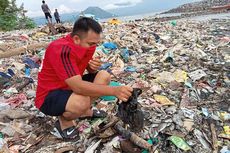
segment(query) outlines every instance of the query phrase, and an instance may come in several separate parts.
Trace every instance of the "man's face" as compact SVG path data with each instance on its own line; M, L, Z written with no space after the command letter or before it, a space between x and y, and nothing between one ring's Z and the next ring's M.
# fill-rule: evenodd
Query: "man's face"
M85 48L89 48L92 47L97 46L98 43L100 43L101 37L101 35L94 32L95 31L89 30L87 34L83 34L85 35L80 37L77 36L73 39L75 39L75 44L77 44Z

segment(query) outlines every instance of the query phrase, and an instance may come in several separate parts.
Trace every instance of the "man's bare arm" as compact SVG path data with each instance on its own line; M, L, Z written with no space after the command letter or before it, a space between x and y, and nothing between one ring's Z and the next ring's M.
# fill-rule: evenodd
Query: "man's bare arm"
M98 85L90 82L84 81L82 79L80 75L69 78L69 79L66 80L67 85L72 89L74 93L78 94L92 97L109 96L115 96L121 100L123 101L127 101L130 96L133 89L130 87L126 86L112 87L105 85Z

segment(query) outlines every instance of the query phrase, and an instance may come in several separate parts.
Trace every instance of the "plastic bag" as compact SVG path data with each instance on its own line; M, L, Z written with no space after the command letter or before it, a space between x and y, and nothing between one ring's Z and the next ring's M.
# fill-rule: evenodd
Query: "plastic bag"
M142 92L142 90L140 89L134 88L133 91L132 95L127 102L122 102L118 107L118 117L120 117L124 123L129 124L132 130L134 131L138 131L142 129L144 125L144 115L140 108L139 110L138 103L137 99L138 97Z

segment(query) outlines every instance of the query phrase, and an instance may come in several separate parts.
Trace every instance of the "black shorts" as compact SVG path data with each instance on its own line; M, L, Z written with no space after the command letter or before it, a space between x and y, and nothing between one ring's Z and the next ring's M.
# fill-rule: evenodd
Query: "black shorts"
M65 112L65 108L69 98L71 95L73 91L71 90L63 90L59 89L49 92L48 94L45 98L44 102L41 107L40 110L42 112L47 115L54 116L60 116ZM93 74L89 74L83 75L82 79L85 81L92 82L93 82L97 74L97 73Z
M52 18L51 14L48 12L47 13L43 13L45 14L45 18L47 19L49 18L47 17Z

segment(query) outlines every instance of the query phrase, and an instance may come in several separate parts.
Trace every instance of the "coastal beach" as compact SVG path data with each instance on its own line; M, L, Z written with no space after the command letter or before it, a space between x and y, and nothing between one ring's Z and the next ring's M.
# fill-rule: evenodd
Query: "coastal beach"
M229 87L230 83L230 15L226 14L210 15L190 18L176 19L158 16L149 17L149 15L132 17L122 20L120 24L114 25L104 21L102 24L103 28L103 39L96 52L105 59L105 69L110 69L113 81L129 85L133 87L142 89L142 93L138 99L140 108L144 113L144 128L135 133L140 139L151 145L149 149L140 144L124 138L109 126L103 129L106 125L116 123L114 118L117 107L114 100L98 99L95 106L108 112L109 116L105 119L89 120L80 120L77 125L81 138L76 142L62 142L53 129L54 118L46 116L37 110L34 105L35 92L37 84L37 76L47 45L52 41L68 34L73 24L68 23L61 25L67 30L52 36L46 26L29 30L20 30L1 33L0 46L0 70L1 74L0 81L0 130L5 136L4 140L7 142L9 150L17 152L62 152L66 151L81 152L99 152L103 153L112 152L148 152L148 149L152 152L216 152L227 153L230 145L229 121L230 103ZM113 48L104 46L107 42L112 43L117 47ZM126 130L134 132L130 127L126 126ZM111 66L106 67L109 62Z

